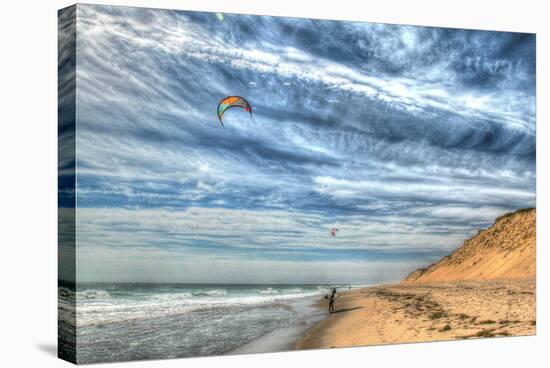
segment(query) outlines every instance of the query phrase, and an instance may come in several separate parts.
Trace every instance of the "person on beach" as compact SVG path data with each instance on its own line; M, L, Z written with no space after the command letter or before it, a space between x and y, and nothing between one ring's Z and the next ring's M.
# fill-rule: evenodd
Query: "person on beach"
M334 311L334 302L336 298L336 288L334 288L333 287L332 292L329 298L329 313L335 312Z

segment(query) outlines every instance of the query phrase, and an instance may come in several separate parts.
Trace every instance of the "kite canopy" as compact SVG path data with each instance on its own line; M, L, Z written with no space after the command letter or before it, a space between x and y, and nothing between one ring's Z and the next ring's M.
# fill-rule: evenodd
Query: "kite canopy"
M250 105L247 100L242 97L238 96L229 96L224 98L220 101L218 105L217 110L218 117L222 126L223 126L223 121L222 121L224 113L228 110L234 107L239 107L250 113L252 117L252 109Z
M336 234L339 230L336 228L332 228L331 230L331 234L333 237L337 235Z

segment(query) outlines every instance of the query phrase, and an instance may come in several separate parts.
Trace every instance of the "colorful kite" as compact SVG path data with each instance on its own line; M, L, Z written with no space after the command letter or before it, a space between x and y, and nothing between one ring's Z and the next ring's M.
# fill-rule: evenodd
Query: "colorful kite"
M336 228L332 228L330 232L331 232L331 234L333 237L337 235L336 234L339 230Z
M250 105L247 100L242 97L238 96L229 96L222 99L219 103L217 108L217 112L219 120L223 128L223 123L222 119L225 112L229 109L235 107L239 107L250 113L252 117L252 109Z

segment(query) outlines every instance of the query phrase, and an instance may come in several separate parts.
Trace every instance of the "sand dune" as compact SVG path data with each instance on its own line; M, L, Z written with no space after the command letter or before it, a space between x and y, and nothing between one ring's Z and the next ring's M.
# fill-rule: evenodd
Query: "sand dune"
M484 280L534 278L536 271L536 209L526 209L502 216L496 220L495 224L485 230L480 230L478 234L470 239L465 241L463 246L433 265L413 272L405 279L403 283L416 284L443 281L466 280Z

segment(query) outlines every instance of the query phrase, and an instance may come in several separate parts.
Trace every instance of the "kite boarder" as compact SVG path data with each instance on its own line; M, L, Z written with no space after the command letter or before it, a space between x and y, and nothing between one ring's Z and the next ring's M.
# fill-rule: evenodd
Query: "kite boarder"
M334 286L332 289L332 292L329 298L329 313L335 312L334 311L334 302L336 298L336 289Z

